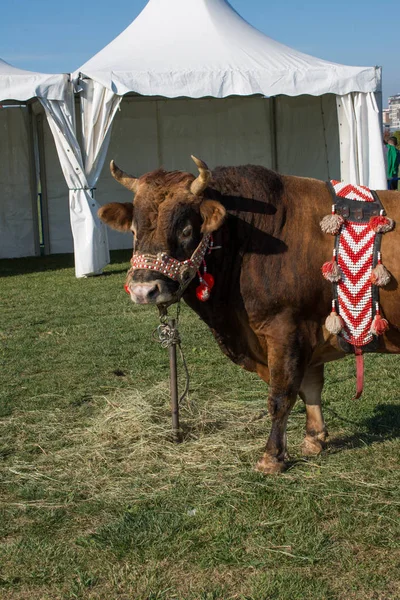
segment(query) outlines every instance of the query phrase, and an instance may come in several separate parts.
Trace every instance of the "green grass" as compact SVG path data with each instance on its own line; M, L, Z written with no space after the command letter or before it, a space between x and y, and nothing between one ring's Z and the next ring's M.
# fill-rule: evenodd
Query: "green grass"
M332 442L324 455L308 461L301 457L300 446L304 432L305 412L299 400L287 426L292 465L284 475L265 478L252 470L263 449L269 429L269 418L265 415L267 388L258 378L237 368L220 353L207 328L186 306L182 308L180 331L191 378L190 393L180 412L185 441L179 445L171 443L167 353L151 338L158 321L155 309L133 306L122 288L130 252L115 253L105 276L76 281L70 256L0 261L0 427L1 490L0 495L0 598L6 600L166 600L304 600L394 600L400 597L399 473L400 405L398 357L366 356L366 388L362 400L352 401L355 385L353 359L328 365L323 407Z

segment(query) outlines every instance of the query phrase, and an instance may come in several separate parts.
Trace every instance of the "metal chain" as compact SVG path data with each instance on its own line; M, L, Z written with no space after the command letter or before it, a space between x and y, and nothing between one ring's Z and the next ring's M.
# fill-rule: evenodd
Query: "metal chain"
M162 348L168 348L173 345L180 345L181 342L179 332L176 328L172 327L169 323L161 323L157 328L154 333L157 332L158 340L156 339L160 344Z

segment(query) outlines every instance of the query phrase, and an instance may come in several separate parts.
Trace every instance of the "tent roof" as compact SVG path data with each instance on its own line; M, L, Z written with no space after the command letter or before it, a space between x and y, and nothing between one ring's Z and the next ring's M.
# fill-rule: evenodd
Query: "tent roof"
M46 74L29 71L17 68L0 59L0 101L9 100L25 101L35 97L41 97L56 100L63 100L65 95L65 88L68 84L69 76L66 74Z
M325 61L300 52L273 40L250 25L234 10L226 0L149 0L148 4L134 21L114 40L82 66L77 72L98 82L120 95L133 91L142 95L161 95L167 97L183 96L196 98L205 96L224 97L231 95L243 95L262 94L268 96L282 94L293 96L304 94L319 95L330 93L341 95L355 91L368 92L380 90L381 69L374 67L351 67Z

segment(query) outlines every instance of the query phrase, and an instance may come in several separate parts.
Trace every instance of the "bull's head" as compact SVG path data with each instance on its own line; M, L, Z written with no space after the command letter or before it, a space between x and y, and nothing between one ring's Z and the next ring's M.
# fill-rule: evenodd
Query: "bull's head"
M113 177L125 187L134 193L133 203L111 203L104 206L99 210L99 216L105 223L118 230L127 232L132 231L134 235L134 253L132 259L132 268L128 271L127 287L134 302L141 304L170 304L178 300L197 271L196 261L207 246L208 236L220 227L225 217L226 212L222 204L205 196L205 191L212 175L204 162L191 156L200 171L197 178L189 173L158 170L136 178L124 173L112 161L110 166Z

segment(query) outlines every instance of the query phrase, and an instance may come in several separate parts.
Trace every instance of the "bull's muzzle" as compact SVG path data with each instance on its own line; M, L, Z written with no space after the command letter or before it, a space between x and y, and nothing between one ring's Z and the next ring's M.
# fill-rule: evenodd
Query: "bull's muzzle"
M175 282L164 279L157 278L157 273L152 274L148 273L146 275L154 275L154 278L148 277L146 281L136 280L135 279L134 275L138 275L141 273L137 272L128 276L127 282L125 286L126 291L129 293L132 301L137 304L171 304L175 302L180 298L176 296L179 287Z
M128 272L125 288L135 303L142 304L171 304L178 301L198 270L207 250L210 246L211 235L205 235L189 259L180 261L161 252L156 255L135 252L132 257L131 262L132 267ZM137 276L141 272L147 275L146 279Z

